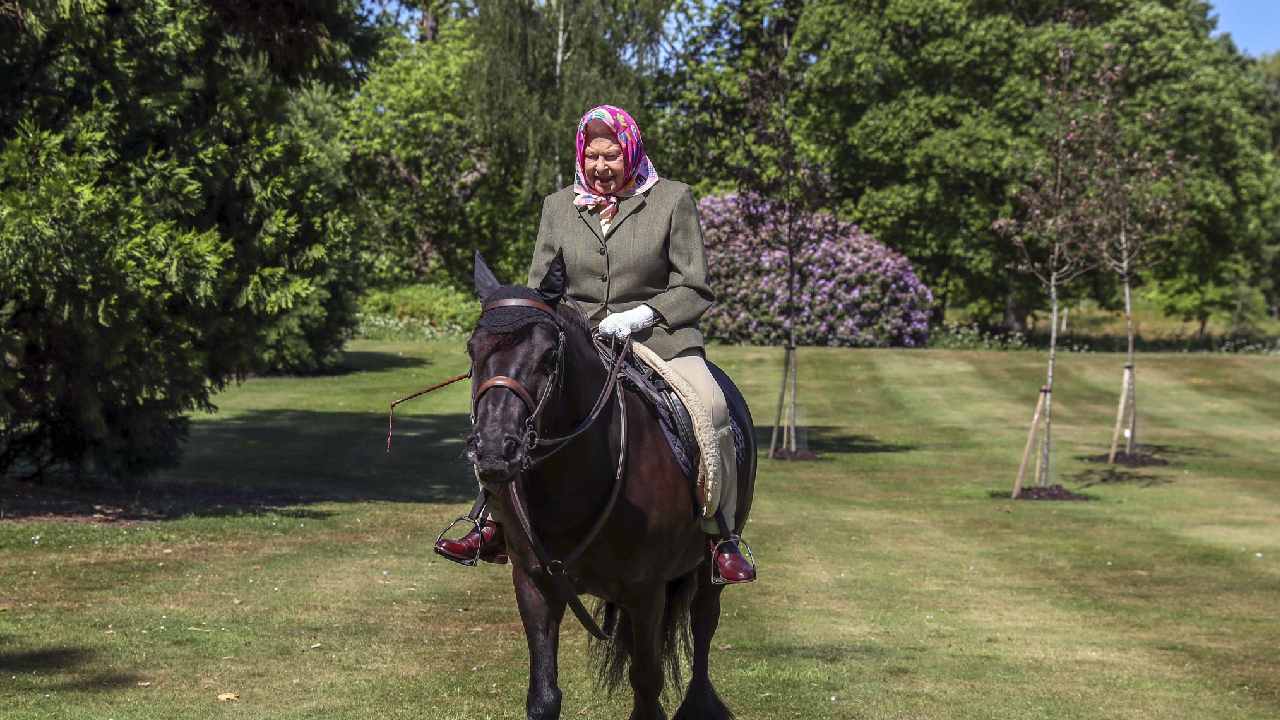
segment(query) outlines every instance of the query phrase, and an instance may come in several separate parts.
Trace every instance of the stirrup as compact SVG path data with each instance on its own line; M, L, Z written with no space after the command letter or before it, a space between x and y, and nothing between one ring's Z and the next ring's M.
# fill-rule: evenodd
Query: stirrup
M710 557L710 565L711 581L713 585L739 584L728 582L721 576L715 559L721 546L727 543L734 543L739 547L739 553L750 563L753 573L753 578L745 582L754 582L757 568L750 546L738 535L732 535L716 542L712 549Z
M470 523L476 532L483 538L482 527L479 519L465 515L457 518L439 533L433 547L436 553L448 560L469 567L477 566L480 558L480 549L484 542L479 543L474 557L461 559L448 555L440 550L439 544L452 528L460 524Z

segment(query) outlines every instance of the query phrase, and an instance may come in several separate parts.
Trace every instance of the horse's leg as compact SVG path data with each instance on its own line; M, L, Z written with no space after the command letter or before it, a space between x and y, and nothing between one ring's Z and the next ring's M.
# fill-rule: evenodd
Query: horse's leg
M518 563L513 568L513 578L520 615L523 623L529 650L530 665L529 686L527 696L527 719L532 720L559 720L561 706L561 692L557 683L557 663L559 630L566 603L558 600L548 600Z
M660 584L639 603L629 605L627 609L631 620L632 632L632 642L629 677L634 693L634 704L630 720L667 720L660 702L664 681L662 663L663 619L666 602L666 588L664 584Z
M705 564L697 570L698 586L691 609L693 644L693 659L692 676L684 699L673 720L730 720L733 716L715 692L709 674L709 652L720 614L720 596L725 586L712 584L709 569Z

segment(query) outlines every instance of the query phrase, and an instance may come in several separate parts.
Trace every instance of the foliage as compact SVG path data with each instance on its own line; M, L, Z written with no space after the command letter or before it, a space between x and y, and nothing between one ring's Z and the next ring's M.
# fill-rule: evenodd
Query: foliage
M1013 194L1037 155L1032 122L1038 111L1040 76L1051 67L1053 50L1062 43L1077 48L1082 69L1096 69L1108 43L1116 47L1134 98L1119 123L1149 150L1173 150L1178 158L1196 158L1185 177L1192 221L1179 237L1173 255L1150 278L1164 284L1170 308L1197 317L1229 311L1238 288L1263 282L1259 274L1280 215L1275 188L1279 173L1269 154L1268 125L1260 116L1267 97L1263 83L1228 41L1213 39L1208 4L1186 0L1123 0L1085 4L1089 14L1073 25L1060 21L1061 2L986 3L975 0L817 0L800 3L742 0L713 7L694 27L660 95L663 163L682 163L704 193L731 185L733 157L752 151L770 165L760 172L776 172L780 165L744 143L740 127L755 65L734 61L768 49L768 39L735 26L760 14L795 23L794 41L779 62L800 87L791 108L798 155L827 179L831 208L908 257L944 307L963 308L986 319L1004 314L1007 327L1020 326L1028 312L1041 306L1033 281L1007 272L1018 256L1015 246L997 241L991 223L1012 212ZM1158 132L1138 128L1142 115L1161 108L1170 120ZM1114 282L1080 288L1108 304L1116 291Z
M352 171L358 191L358 212L365 264L375 285L392 286L428 272L433 259L477 241L467 202L482 174L475 129L469 118L464 93L470 65L475 59L474 42L464 24L450 21L428 42L412 42L403 38L392 40L373 64L368 80L349 106L345 136L352 149Z
M630 108L645 128L641 75L653 56L667 0L551 0L544 2L493 0L425 2L409 21L412 36L392 43L371 69L370 79L354 102L350 122L361 187L363 224L368 233L367 251L379 283L389 287L436 274L465 286L473 250L480 249L503 278L525 275L543 197L572 182L573 136L578 118L591 106L607 102Z
M420 284L388 290L371 290L360 302L361 322L359 332L362 337L374 339L403 339L428 338L469 332L475 325L479 315L479 303L473 294L459 291L447 285Z
M355 321L351 295L359 280L349 221L344 214L343 151L332 144L337 127L324 108L333 101L319 82L350 85L374 37L353 1L263 8L228 2L84 2L29 3L0 18L0 139L0 338L5 354L0 367L0 470L37 474L54 465L124 477L174 460L186 426L183 411L211 408L209 392L250 371L320 366L332 355Z
M784 310L787 304L787 252L768 241L770 229L750 224L743 219L749 212L761 217L782 218L783 212L776 202L733 194L705 198L698 204L706 237L710 282L717 292L718 301L702 320L707 335L729 341L759 344L784 344L793 328L797 344L863 347L905 346L918 348L927 342L931 293L916 276L906 259L879 243L853 225L825 215L811 215L796 219L793 229L798 238L796 266L801 277L796 287L794 322L789 322Z
M985 328L976 323L959 323L945 322L940 325L932 327L929 334L928 347L934 349L965 350L1022 350L1030 348L1026 336L1020 332L1002 332Z

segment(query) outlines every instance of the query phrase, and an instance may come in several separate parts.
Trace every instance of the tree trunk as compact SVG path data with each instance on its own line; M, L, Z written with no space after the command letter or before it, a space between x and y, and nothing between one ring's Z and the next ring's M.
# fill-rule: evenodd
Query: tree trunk
M1045 388L1044 431L1037 483L1041 487L1048 487L1051 474L1051 439L1052 417L1052 396L1056 355L1056 346L1059 315L1059 304L1056 271L1050 277L1049 287L1051 303L1050 340Z
M773 429L771 435L770 447L768 457L775 458L777 454L779 435L783 420L787 388L791 372L791 365L793 361L793 347L787 347L784 352L784 365ZM785 446L785 433L782 439Z
M797 435L798 431L796 413L798 386L798 360L795 346L793 329L790 334L789 343L791 347L792 358L791 369L791 391L789 411L788 426L790 433L789 453L793 459L797 453Z
M1026 333L1028 329L1026 320L1028 313L1025 307L1021 306L1016 300L1014 296L1014 292L1012 289L1007 292L1006 299L1003 322L1005 329L1010 332Z
M1128 395L1129 433L1126 442L1126 456L1132 456L1135 451L1137 441L1136 437L1137 417L1136 394L1136 375L1135 328L1133 320L1131 289L1128 260L1126 256L1123 266L1123 283L1127 339L1127 346L1126 367L1128 371L1128 385L1125 391Z
M558 4L557 33L557 46L555 60L555 83L558 105L557 110L563 109L562 69L565 57L565 48L567 36L567 31L565 13L565 5L568 0L560 0ZM564 187L563 178L562 163L556 163L556 188Z

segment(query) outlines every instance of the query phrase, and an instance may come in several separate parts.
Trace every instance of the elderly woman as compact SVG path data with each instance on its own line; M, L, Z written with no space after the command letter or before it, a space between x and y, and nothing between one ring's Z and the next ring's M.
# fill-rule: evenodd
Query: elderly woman
M721 444L722 476L719 515L733 519L736 503L736 464L727 406L723 393L707 368L698 321L715 299L707 281L703 238L695 203L689 185L660 177L646 154L638 126L625 110L604 104L587 112L579 122L576 139L576 183L545 198L528 284L536 288L557 252L563 252L568 274L568 294L576 300L601 335L633 338L658 354L692 386L707 409ZM480 532L472 532L457 540L440 540L435 550L456 561L474 557L502 563L506 560L500 526L489 519ZM740 554L735 543L722 543L715 559L720 576L727 582L748 582L755 578L753 566ZM712 537L721 536L723 525L708 520L704 529Z

